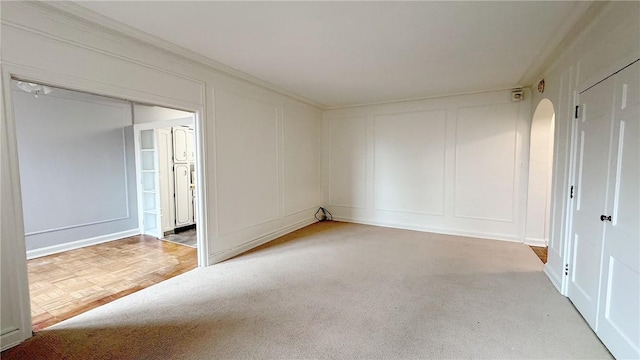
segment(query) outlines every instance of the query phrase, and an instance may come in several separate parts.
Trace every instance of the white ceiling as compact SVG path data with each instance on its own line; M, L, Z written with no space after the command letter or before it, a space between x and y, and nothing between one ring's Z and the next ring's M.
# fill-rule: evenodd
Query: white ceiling
M84 1L77 4L142 31L190 50L321 104L328 108L508 88L519 86L533 66L541 63L544 53L560 41L569 28L586 9L585 2L546 1L542 2L214 2Z

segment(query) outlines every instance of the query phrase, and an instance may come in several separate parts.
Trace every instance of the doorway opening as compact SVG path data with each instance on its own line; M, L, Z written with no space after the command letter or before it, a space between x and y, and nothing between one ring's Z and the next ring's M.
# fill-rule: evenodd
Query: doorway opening
M555 119L555 113L552 101L543 98L537 106L532 119L530 144L527 212L525 234L525 243L531 246L542 261L546 263L547 250L549 245L551 202L553 159Z
M199 262L198 248L161 240L139 227L151 204L140 191L149 184L137 175L144 161L137 161L134 103L130 101L13 79L11 95L16 135L22 212L26 250L32 324L34 332L197 267ZM193 178L197 172L195 141L190 141ZM196 113L189 113L192 138L194 140ZM197 244L204 240L201 235L193 237ZM197 215L192 212L192 227Z
M163 107L134 104L133 109L135 122L134 129L136 140L136 152L138 159L137 176L141 185L138 191L140 232L163 240L197 248L197 175L194 122L195 114Z

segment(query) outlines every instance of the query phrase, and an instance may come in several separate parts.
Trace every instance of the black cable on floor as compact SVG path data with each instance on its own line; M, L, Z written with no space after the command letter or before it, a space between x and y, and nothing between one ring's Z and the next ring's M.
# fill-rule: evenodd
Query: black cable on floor
M317 220L321 222L324 221L332 221L333 219L332 215L329 211L322 207L319 207L315 214L314 215ZM320 213L322 213L320 217L317 215Z

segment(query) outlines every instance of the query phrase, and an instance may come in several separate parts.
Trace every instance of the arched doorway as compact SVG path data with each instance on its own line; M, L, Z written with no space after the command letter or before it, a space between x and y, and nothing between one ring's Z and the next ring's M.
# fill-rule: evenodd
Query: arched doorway
M525 234L525 243L532 246L546 248L549 240L551 187L553 159L555 112L551 100L544 99L539 102L534 113L531 126L528 192L527 210Z

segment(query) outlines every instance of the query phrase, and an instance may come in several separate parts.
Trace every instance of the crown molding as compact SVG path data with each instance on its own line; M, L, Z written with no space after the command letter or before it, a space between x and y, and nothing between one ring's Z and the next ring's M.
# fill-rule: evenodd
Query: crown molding
M137 45L164 52L181 58L195 65L203 66L241 81L263 88L322 110L332 110L357 107L414 101L503 90L508 88L491 89L450 94L438 94L431 96L369 103L353 104L342 106L329 106L282 88L267 81L246 73L205 56L142 31L81 6L70 1L40 1L19 1L25 4L35 7L65 21L79 23L108 35L127 40ZM557 30L556 35L534 59L518 83L522 87L531 87L547 71L554 66L566 50L603 10L609 5L609 1L586 1L577 3L574 12Z
M520 80L519 82L525 86L533 86L542 77L545 72L554 67L557 62L564 54L569 47L576 41L579 36L605 8L609 6L609 1L586 1L577 3L573 13L556 32L556 36L552 40L548 41L547 45L536 57Z
M112 19L69 1L24 1L30 5L38 8L67 21L79 22L86 26L109 35L125 39L137 45L159 50L184 59L194 64L206 67L234 78L263 88L322 110L326 108L324 104L287 90L257 77L253 76L187 49Z
M525 86L516 85L508 87L499 87L490 89L464 92L450 93L437 94L430 96L384 101L369 103L365 103L332 107L326 107L324 111L338 110L362 107L394 104L419 101L440 99L452 97L481 94L505 91L510 91L516 89L529 89L531 86Z

